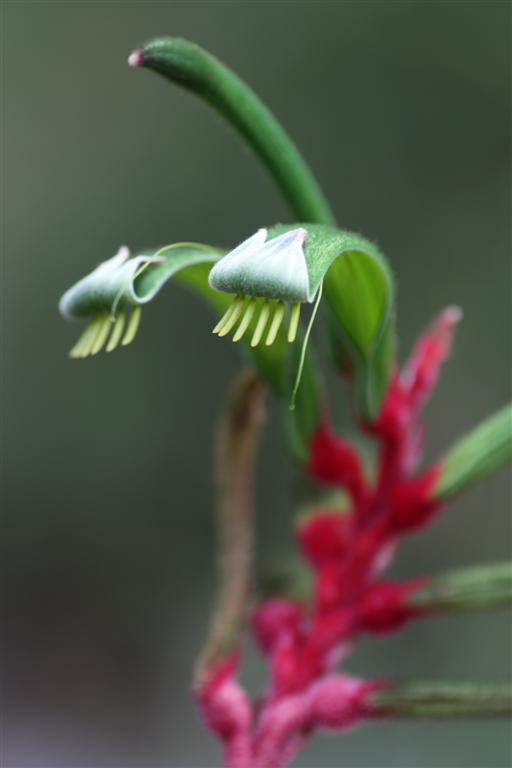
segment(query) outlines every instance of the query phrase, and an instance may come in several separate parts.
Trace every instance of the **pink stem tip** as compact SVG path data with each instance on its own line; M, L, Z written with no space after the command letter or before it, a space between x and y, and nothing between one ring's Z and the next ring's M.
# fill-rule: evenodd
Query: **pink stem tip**
M137 48L132 52L128 58L128 62L129 66L134 67L140 67L143 63L143 54L141 49Z

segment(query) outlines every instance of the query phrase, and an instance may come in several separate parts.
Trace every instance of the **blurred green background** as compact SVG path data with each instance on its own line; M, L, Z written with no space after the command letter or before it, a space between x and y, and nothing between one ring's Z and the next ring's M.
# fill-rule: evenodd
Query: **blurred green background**
M379 242L397 275L402 357L423 325L446 303L461 304L465 313L455 351L428 412L427 458L433 458L468 428L504 403L510 395L510 165L511 5L505 2L212 2L3 2L4 175L2 471L4 572L3 765L9 768L213 768L219 761L216 745L199 724L189 693L190 668L204 636L213 595L212 442L227 383L240 363L233 347L212 337L209 312L172 284L143 314L141 331L132 348L77 364L66 357L78 331L59 319L56 301L68 286L125 243L133 248L189 239L231 246L263 225L290 217L285 205L247 150L207 107L152 74L128 69L125 59L138 42L166 33L197 40L235 68L275 110L314 167L343 225ZM510 733L506 723L373 724L342 737L317 736L296 764L313 768L503 768L510 763ZM362 641L347 665L353 673L409 678L503 679L510 674L510 623L505 615L477 615L419 623L393 638ZM462 499L429 531L406 542L393 572L405 576L509 557L511 486L503 473ZM258 469L258 558L270 560L289 547L296 479L286 457L276 409L272 405ZM262 688L263 667L254 654L246 667L255 691ZM347 392L339 386L332 390L341 403Z

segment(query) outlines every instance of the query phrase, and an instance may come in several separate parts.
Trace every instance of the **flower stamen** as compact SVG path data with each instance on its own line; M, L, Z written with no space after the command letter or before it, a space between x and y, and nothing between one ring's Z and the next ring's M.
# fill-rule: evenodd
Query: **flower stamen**
M270 304L267 299L262 305L257 323L250 344L251 347L256 347L260 342L267 324L270 315L271 309Z
M125 334L121 342L121 346L126 346L130 344L134 339L137 333L140 323L141 314L141 310L139 306L134 306L131 312Z
M290 322L288 332L288 340L290 343L294 343L297 333L300 315L301 304L297 302L292 304Z
M103 316L103 317L90 352L91 355L95 355L99 353L104 346L106 342L113 325L111 318L108 316Z
M256 307L256 298L251 298L246 308L239 325L237 330L233 338L233 342L237 342L242 339L250 324L254 314Z
M220 338L227 335L233 328L240 317L245 303L245 297L237 296L224 316L220 324L220 329L217 331Z
M114 326L111 334L110 339L106 347L106 352L110 352L115 350L119 344L122 336L125 324L125 312L120 312L114 322Z
M129 317L124 336L123 332L125 328L126 316L124 311L120 312L114 320L110 314L103 314L93 317L68 355L75 360L98 354L107 344L105 351L110 352L116 349L119 344L126 346L132 342L136 335L140 323L141 311L139 306L134 306Z
M285 306L283 302L278 302L276 306L272 320L267 335L265 342L265 346L271 346L274 342L277 336L279 330L282 323L285 311Z
M99 328L101 324L102 318L97 317L92 319L80 337L77 343L70 352L70 357L77 359L87 357L90 353L92 347L96 338Z

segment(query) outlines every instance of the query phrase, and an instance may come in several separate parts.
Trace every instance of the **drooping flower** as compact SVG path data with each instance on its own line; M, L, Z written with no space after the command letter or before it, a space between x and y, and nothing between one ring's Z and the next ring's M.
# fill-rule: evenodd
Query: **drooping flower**
M209 281L211 287L220 291L235 294L234 300L212 332L224 337L237 326L233 338L235 342L241 340L255 318L258 307L260 312L254 327L250 344L253 348L261 342L266 330L265 343L268 347L274 343L284 318L286 305L290 304L290 319L287 336L289 343L296 339L301 303L312 303L319 287L312 290L303 246L308 233L302 226L269 238L267 229L261 229L217 262L210 272Z
M203 289L212 294L205 281L211 265L219 258L220 252L211 247L195 243L175 243L159 249L151 249L131 257L127 247L122 246L114 257L104 262L66 291L59 303L60 314L67 320L89 319L88 325L69 354L73 358L82 358L97 354L104 348L110 353L120 344L124 347L132 342L140 325L141 306L151 301L170 278L175 277L182 283L198 284L200 294Z
M130 257L129 249L122 245L117 254L100 265L65 292L59 303L60 314L66 319L85 317L91 318L84 331L69 353L72 358L84 358L98 353L106 346L106 351L113 351L120 344L125 346L131 343L135 337L140 323L141 311L133 289L133 280L142 267L159 260L149 256ZM110 301L110 310L106 309Z
M238 341L248 334L251 347L270 346L275 342L288 305L290 309L287 339L292 343L297 337L301 307L305 303L313 306L298 358L297 372L289 407L293 409L302 373L309 338L321 300L324 295L330 348L335 360L344 359L353 373L355 406L365 420L375 416L388 383L393 342L393 320L392 311L393 283L391 274L377 247L358 234L318 224L301 223L258 230L255 234L217 262L210 272L209 283L213 289L230 294L233 298L231 306L212 331L223 337L235 329L233 341Z

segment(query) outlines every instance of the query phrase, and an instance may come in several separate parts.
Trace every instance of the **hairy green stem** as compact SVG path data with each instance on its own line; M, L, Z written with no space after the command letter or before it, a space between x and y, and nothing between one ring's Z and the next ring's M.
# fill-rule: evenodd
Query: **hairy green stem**
M370 701L370 714L376 717L387 716L396 718L419 719L449 719L510 717L512 713L512 688L509 684L497 683L456 683L444 682L415 682L382 689L372 694Z
M458 570L431 578L426 582L424 587L410 595L408 602L413 606L421 608L431 612L451 613L484 610L490 610L502 608L512 605L512 563L499 563Z
M152 69L177 84L205 99L236 129L249 144L270 172L298 219L306 222L324 224L334 224L334 216L312 172L290 138L272 114L246 83L216 58L195 44L182 39L167 37L152 40L132 53L129 59L130 65Z
M211 625L209 636L196 668L196 681L197 685L236 645L245 613L249 588L252 541L253 480L255 455L264 418L264 388L258 376L251 371L243 371L236 379L221 425L217 449L217 479L218 487L217 504L219 544L218 548L219 582L219 594Z

